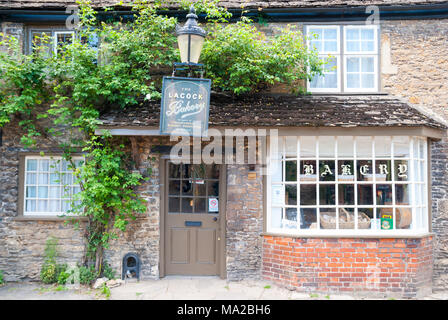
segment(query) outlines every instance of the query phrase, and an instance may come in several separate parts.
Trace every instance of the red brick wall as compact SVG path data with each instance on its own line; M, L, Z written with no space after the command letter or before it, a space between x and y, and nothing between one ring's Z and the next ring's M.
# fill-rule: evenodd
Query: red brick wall
M351 293L397 296L408 298L418 297L431 293L431 283L433 259L433 241L432 236L416 239L376 239L364 238L360 239L336 238L295 238L275 236L264 236L263 245L263 256L262 275L264 279L273 281L283 286L300 291Z

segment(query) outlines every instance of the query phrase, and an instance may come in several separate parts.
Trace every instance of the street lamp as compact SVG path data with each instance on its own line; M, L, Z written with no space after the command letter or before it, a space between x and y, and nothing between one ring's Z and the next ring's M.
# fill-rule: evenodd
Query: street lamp
M195 13L195 9L192 5L190 8L189 14L186 16L187 20L183 27L176 26L176 32L181 59L182 64L190 67L193 66L200 66L198 62L204 41L206 35L206 31L201 28L197 23L198 17Z

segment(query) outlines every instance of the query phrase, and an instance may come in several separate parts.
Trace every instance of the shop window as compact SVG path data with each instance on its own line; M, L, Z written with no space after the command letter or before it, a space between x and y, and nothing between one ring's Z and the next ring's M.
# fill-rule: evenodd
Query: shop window
M396 136L378 137L364 136L308 137L279 137L278 143L271 140L268 182L267 232L301 234L318 233L323 234L340 233L367 234L402 234L428 231L427 178L426 140L418 137Z
M373 25L353 25L339 26L335 25L319 26L310 25L306 27L306 32L309 38L308 42L308 46L316 50L322 60L326 60L324 67L323 75L315 76L308 84L309 91L318 93L353 92L377 92L379 79L378 68L378 57L379 53L378 38L378 27Z
M73 195L80 192L80 187L75 178L71 164L59 157L43 157L27 156L25 159L24 167L23 210L24 216L56 216L65 215L71 208ZM81 166L82 158L74 158L75 167Z

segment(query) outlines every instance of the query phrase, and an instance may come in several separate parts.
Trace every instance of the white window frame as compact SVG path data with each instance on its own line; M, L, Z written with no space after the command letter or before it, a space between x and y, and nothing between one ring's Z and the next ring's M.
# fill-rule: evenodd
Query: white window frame
M331 29L329 28L337 29L338 47L338 52L327 52L319 53L319 57L326 57L327 55L331 55L337 58L337 88L311 88L309 79L307 82L307 88L309 92L314 93L374 93L379 92L380 81L379 62L380 56L379 39L380 29L378 25L373 25L351 24L346 25L341 24L337 25L317 25L314 24L310 25L305 25L305 33L307 37L307 44L310 48L309 30L312 28ZM374 88L347 88L346 57L350 56L374 56ZM361 28L374 30L374 51L365 51L347 52L347 43L346 38L347 30Z
M357 55L353 54L347 55L349 54L345 55L344 56L344 92L356 93L365 92L377 92L378 90L378 57L375 55L370 55L372 54L366 55ZM374 60L374 70L373 74L374 78L374 87L369 89L370 88L347 88L347 84L348 82L347 78L349 73L346 71L348 70L347 65L347 59L352 57L357 58L373 58Z
M75 35L75 32L73 31L68 30L66 31L54 31L53 36L53 51L56 57L57 55L58 43L58 39L57 39L59 34L71 34L72 39L72 43L73 43Z
M300 140L297 136L297 157L289 159L297 161L298 171L299 176L300 160L315 160L317 165L320 160L334 160L337 168L338 159L353 160L356 169L356 160L372 160L372 170L375 170L375 160L391 160L392 180L387 182L376 180L376 175L373 171L373 182L367 181L351 181L345 183L354 185L354 191L355 205L338 205L338 186L340 182L336 173L335 181L323 182L316 178L316 182L305 182L316 185L316 205L306 206L300 205L300 181L296 182L297 188L297 229L275 228L271 227L272 213L272 175L268 174L266 178L266 233L277 235L303 236L368 237L384 237L417 236L427 234L429 230L428 221L430 209L428 199L428 158L427 154L428 142L426 138L415 136L409 136L410 142L409 158L395 158L393 143L391 143L391 158L385 158L375 157L375 136L370 136L372 140L372 155L368 157L357 157L356 143L354 143L354 157L338 157L337 148L338 143L335 139L335 157L319 157L319 146L316 142L316 157L300 157ZM375 217L377 208L393 208L393 230L372 229L320 229L320 208L335 208L337 213L340 207L354 207L355 223L355 228L357 228L357 220L358 208L372 208ZM392 184L393 199L395 199L395 186L401 182L395 180L395 160L407 160L409 164L409 179L401 184L408 184L409 189L409 205L376 205L376 184ZM410 229L396 229L395 208L412 208L412 224ZM319 186L323 184L334 184L336 197L335 205L319 205ZM300 229L300 212L301 208L316 208L316 229ZM357 191L360 184L372 185L374 193L373 200L373 205L357 205L358 198ZM267 149L267 156L268 172L272 171L272 164L278 156L272 156L272 149L284 148L284 144L270 140ZM423 149L415 158L416 147L421 145ZM281 165L283 178L285 175L285 166ZM417 196L416 191L417 185L422 194ZM419 171L415 167L416 163L420 166ZM274 183L285 185L284 178L282 183ZM283 204L282 209L288 206ZM340 136L333 136L336 139ZM285 209L282 214L285 215ZM416 202L421 199L419 203Z
M62 192L62 188L64 188L62 181L57 184L53 185L50 184L50 180L45 184L41 185L48 187L47 194L47 198L39 198L38 187L40 186L39 181L39 173L41 172L39 166L39 161L38 161L36 171L35 170L36 178L35 176L36 182L35 184L28 184L28 173L34 173L34 171L28 171L28 160L36 160L61 161L63 156L25 156L24 161L24 166L23 168L24 172L22 196L23 202L23 210L22 214L26 217L39 216L47 216L49 217L66 216L68 215L66 211L62 211L62 201L67 200L72 201L72 191L74 187L79 187L79 185L74 184L72 172L72 184L69 185L70 191L70 198L64 198ZM46 211L38 211L38 200L44 200L48 201L51 200L57 200L61 202L60 207L61 210L56 212ZM49 187L60 187L60 193L58 198L50 198L50 194ZM27 200L35 200L36 202L35 207L37 211L27 211ZM27 197L27 186L35 187L35 197ZM84 157L80 156L77 156L72 159L77 160L85 161ZM50 166L48 171L43 171L48 174L48 179L50 179L51 172ZM50 205L47 202L47 211ZM56 171L53 173L57 173L61 171Z
M311 88L311 82L309 79L307 82L307 86L310 92L319 93L337 93L341 91L341 72L340 74L341 66L341 61L342 55L340 54L341 50L340 26L332 25L308 25L304 28L306 28L307 42L307 46L311 49L311 41L309 33L309 29L313 28L326 29L332 29L336 30L337 34L337 51L327 51L322 53L317 56L324 59L330 56L334 56L337 61L337 68L336 72L337 78L337 88Z

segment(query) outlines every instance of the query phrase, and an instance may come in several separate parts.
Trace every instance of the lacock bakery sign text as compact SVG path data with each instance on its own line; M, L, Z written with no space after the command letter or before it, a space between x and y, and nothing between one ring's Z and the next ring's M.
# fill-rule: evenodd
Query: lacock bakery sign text
M175 77L164 77L163 80L161 109L160 122L160 134L165 135L188 136L207 136L209 113L210 91L211 83L210 79L189 78Z

